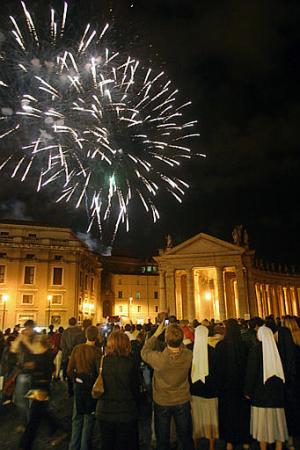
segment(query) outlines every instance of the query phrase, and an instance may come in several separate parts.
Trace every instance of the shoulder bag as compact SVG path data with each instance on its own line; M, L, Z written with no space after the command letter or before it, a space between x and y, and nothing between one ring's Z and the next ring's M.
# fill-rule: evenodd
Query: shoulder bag
M99 372L98 376L93 386L92 391L92 396L94 399L98 399L103 395L104 391L104 385L103 381L102 372L103 362L104 356L102 356L101 359L100 363Z

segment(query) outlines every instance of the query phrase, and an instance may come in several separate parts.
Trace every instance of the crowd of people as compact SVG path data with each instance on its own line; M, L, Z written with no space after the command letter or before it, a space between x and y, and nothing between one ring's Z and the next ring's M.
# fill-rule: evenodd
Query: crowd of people
M99 432L99 450L149 450L155 440L156 450L168 450L171 442L176 440L179 450L195 450L200 439L207 439L210 450L214 450L217 439L226 442L226 450L231 450L239 444L248 449L254 440L259 443L261 450L266 450L268 444L275 444L276 450L281 450L284 445L294 450L296 438L300 436L300 318L293 316L278 318L269 316L264 319L257 317L246 320L229 319L223 322L208 320L190 322L160 313L156 324L134 325L109 324L93 326L89 319L85 320L82 327L77 326L76 318L71 318L65 331L61 326L56 332L51 324L48 330L36 331L34 322L28 319L22 330L17 326L0 334L1 408L13 403L19 414L20 449L31 450L41 422L45 421L48 426L52 445L57 445L65 439L68 450L88 450L92 448L92 439L95 423ZM68 395L73 398L72 429L70 433L51 411L51 384L64 381Z

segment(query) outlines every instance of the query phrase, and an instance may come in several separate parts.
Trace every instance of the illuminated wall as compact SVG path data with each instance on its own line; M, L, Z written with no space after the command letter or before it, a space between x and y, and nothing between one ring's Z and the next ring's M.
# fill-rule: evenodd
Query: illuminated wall
M52 323L56 326L66 326L70 317L75 316L79 321L86 317L91 317L97 320L101 315L100 292L100 265L96 257L76 236L70 229L40 226L23 223L0 223L0 329L11 327L18 323L23 324L26 319L34 319L38 325L43 327Z

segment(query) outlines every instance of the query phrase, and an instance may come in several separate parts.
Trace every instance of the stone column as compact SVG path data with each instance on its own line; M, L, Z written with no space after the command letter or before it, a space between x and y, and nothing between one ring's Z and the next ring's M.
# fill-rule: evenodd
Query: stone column
M258 315L261 317L263 317L263 311L261 295L260 287L259 283L256 283L255 287L256 293L257 305Z
M274 314L274 309L272 307L271 297L270 286L268 283L266 286L266 296L267 300L268 314Z
M223 270L223 267L218 267L216 268L217 274L217 285L218 291L219 309L220 319L221 321L225 320L227 316L226 311L225 299L224 290Z
M264 317L265 317L269 314L268 310L267 295L266 290L266 286L263 282L262 287L262 293L263 305Z
M236 268L237 289L238 290L239 310L241 318L245 318L244 317L245 314L249 314L249 307L247 299L247 295L245 287L245 282L243 268L240 264Z
M279 294L280 313L280 316L282 316L286 314L285 304L284 293L282 286L278 286Z
M176 311L175 290L175 281L174 270L167 270L166 273L166 298L167 308L170 315L176 315Z
M280 316L280 311L276 286L272 285L271 288L272 297L272 301L274 306L274 311L275 317Z
M167 301L166 297L165 278L165 271L161 270L160 269L159 280L159 311L162 312L167 311Z
M255 284L252 272L252 267L250 266L246 266L246 274L245 274L247 282L247 286L248 300L249 304L250 314L252 317L257 316L258 312L257 302L255 288Z
M290 314L288 299L287 291L287 287L283 287L283 296L285 308L285 314Z
M190 270L187 270L187 304L188 320L191 321L196 318L195 311L195 303L194 286L193 273L192 269L188 269Z

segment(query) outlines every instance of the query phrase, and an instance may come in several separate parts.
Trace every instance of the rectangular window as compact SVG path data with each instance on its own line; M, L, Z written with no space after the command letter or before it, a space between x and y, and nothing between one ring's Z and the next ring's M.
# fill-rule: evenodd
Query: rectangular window
M54 267L53 270L53 275L52 284L55 285L62 285L63 269L64 268L58 267Z
M141 306L137 306L137 312L141 312Z
M58 261L62 260L62 256L60 255L54 255L54 259L57 261Z
M94 278L91 278L91 283L90 281L91 285L91 290L90 288L91 292L94 292Z
M29 232L28 237L32 239L36 239L37 235L32 233L30 233Z
M26 259L34 259L35 257L35 255L33 254L27 254L26 257Z
M29 305L32 305L33 303L33 295L31 294L23 294L22 297L22 304L27 305L25 304Z
M5 267L4 265L0 265L0 283L4 283L5 281Z
M7 257L7 253L0 253L0 258L6 258Z
M154 299L158 299L159 298L158 295L158 291L154 291Z
M62 295L52 295L52 297L51 304L54 305L62 305Z
M121 299L123 298L123 291L118 291L118 298Z
M154 311L157 312L158 312L158 306L154 306Z
M136 299L140 299L141 298L141 294L140 291L136 291Z
M18 323L22 326L28 320L36 320L36 314L34 313L30 313L26 314L20 313L17 317L17 323Z
M88 288L88 275L85 275L85 286L84 287L86 291Z
M32 266L25 266L24 273L24 284L33 284L34 282L34 276L35 268Z
M9 236L9 232L1 231L0 235L1 233L1 236Z
M83 275L81 271L80 270L79 279L79 283L80 287L82 287L83 281Z

